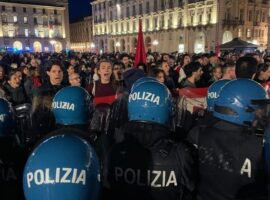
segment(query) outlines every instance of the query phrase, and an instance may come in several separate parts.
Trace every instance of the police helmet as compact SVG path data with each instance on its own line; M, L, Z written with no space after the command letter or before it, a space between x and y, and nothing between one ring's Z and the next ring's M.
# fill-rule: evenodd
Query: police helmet
M165 85L157 81L147 81L141 83L134 87L129 96L128 107L128 116L130 121L136 121L151 122L160 124L170 126L172 118L172 110L173 110L171 93Z
M222 87L230 81L231 80L217 80L219 81L215 81L213 84L212 83L208 89L207 96L207 110L211 112L213 112L214 108L214 102L218 97L220 91Z
M13 120L13 114L12 110L11 105L8 101L2 98L0 98L0 137L7 136L9 136L10 135L12 126L14 121Z
M143 77L135 81L131 88L131 93L133 89L140 84L144 82L151 81L157 81L155 78L151 77Z
M98 195L100 188L100 170L99 161L93 148L86 140L72 134L72 132L64 134L61 134L49 137L41 142L34 150L29 157L25 166L23 176L23 187L26 200L76 200L74 199L93 200L98 199Z
M75 86L69 86L71 87L66 87L57 92L53 99L52 110L54 114L56 121L57 124L66 125L74 125L87 124L89 120L90 116L90 108L91 98L87 91L81 87Z
M261 85L254 81L249 79L238 79L228 82L221 90L219 96L216 100L214 104L214 111L213 115L218 118L226 121L241 125L251 125L255 119L256 115L256 110L263 106L268 104L269 102L267 93Z

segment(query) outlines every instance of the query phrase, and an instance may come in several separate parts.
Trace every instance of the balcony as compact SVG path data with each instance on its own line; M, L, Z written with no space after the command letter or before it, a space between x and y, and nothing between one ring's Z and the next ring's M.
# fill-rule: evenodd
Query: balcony
M226 19L222 21L223 26L235 26L244 25L244 21L236 19Z
M18 22L12 22L2 21L2 25L5 26L11 25L16 26L18 25Z

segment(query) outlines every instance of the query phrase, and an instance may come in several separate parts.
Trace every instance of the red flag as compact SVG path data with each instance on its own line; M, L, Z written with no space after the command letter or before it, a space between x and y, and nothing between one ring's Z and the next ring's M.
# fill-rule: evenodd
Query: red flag
M141 19L139 19L139 27L137 43L135 58L135 67L137 67L139 63L145 63L146 65L146 56L144 42L143 36L142 27Z

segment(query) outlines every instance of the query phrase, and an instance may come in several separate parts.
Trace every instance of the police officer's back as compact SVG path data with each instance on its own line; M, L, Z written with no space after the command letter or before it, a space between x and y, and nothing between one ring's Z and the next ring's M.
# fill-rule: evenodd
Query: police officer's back
M125 139L120 143L115 145L112 149L108 157L107 163L105 166L105 178L108 182L110 192L107 198L124 199L185 199L190 198L195 186L195 179L196 173L194 159L192 156L192 148L188 145L174 143L170 138L169 126L172 114L172 106L171 95L166 86L155 81L147 81L139 84L132 88L128 104L128 113L130 122L123 128Z
M14 130L11 129L14 125L13 120L13 114L10 106L8 102L4 99L0 99L0 198L4 200L15 200L22 199L23 197L22 184L21 180L22 180L23 169L26 159L26 153L24 149L20 147L14 133Z
M198 144L199 166L199 174L200 178L197 197L198 200L213 200L218 199L222 200L233 199L266 199L266 179L265 166L263 160L262 147L263 143L262 139L255 135L251 128L256 126L264 116L264 110L259 103L264 103L267 98L267 94L261 86L252 80L244 79L240 79L229 82L221 90L219 96L215 102L213 116L220 120L210 123L199 135Z

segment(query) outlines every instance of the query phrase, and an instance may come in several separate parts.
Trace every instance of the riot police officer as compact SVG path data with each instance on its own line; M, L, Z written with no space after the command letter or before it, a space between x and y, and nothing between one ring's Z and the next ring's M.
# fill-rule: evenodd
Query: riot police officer
M23 198L23 194L21 180L22 180L23 168L27 157L26 152L23 148L21 148L18 142L15 132L12 127L14 126L14 115L9 102L4 99L0 98L0 193L1 199L6 200L17 200Z
M96 200L99 198L100 186L100 169L98 157L90 144L84 139L78 136L77 133L70 130L71 131L63 131L57 135L52 136L45 139L38 145L29 157L24 170L23 177L23 187L26 200L34 200L38 199L43 200L73 200L77 199L86 200Z
M196 146L197 146L199 137L199 133L210 124L215 122L216 120L217 119L213 118L214 104L219 95L220 91L224 85L225 85L231 80L218 80L211 84L207 91L207 109L202 119L200 120L198 120L197 125L192 128L189 132L187 138L187 140Z
M196 176L196 167L192 152L192 146L187 144L177 144L170 139L171 135L170 128L173 112L172 98L170 93L165 85L156 81L143 81L133 87L129 96L128 107L128 112L129 122L123 127L124 137L123 141L113 146L108 156L104 169L104 177L108 191L108 199L153 199L157 200L162 199L185 199L191 196L195 188Z
M199 174L199 179L197 200L213 200L217 199L221 200L234 199L266 199L266 175L265 166L263 160L263 139L254 134L254 129L263 125L267 116L266 108L268 101L268 97L266 92L257 82L247 79L237 79L229 82L222 88L219 95L214 104L213 116L217 119L214 123L212 122L199 133L198 142Z

